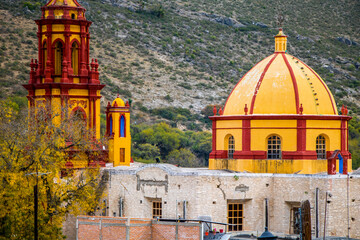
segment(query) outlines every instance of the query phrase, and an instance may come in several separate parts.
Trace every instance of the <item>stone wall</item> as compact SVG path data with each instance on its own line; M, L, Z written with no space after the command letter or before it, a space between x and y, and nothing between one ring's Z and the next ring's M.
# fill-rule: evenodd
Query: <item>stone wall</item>
M316 231L316 188L319 192L318 211L318 236L323 237L325 209L325 196L328 191L331 196L327 205L327 217L326 236L347 236L349 227L349 237L360 238L360 209L360 175L332 175L262 174L240 173L218 170L178 168L172 165L162 164L134 165L130 167L121 167L106 169L110 174L108 186L108 198L109 216L119 216L121 207L123 216L135 218L152 218L152 201L162 201L162 218L184 218L184 204L186 208L186 219L198 219L203 216L210 216L212 221L227 223L227 213L228 203L243 203L243 230L263 232L265 223L265 198L269 202L269 230L276 233L292 234L291 219L291 209L300 206L302 201L309 200L311 205L312 229L314 238ZM220 225L213 225L218 229L225 228ZM120 198L124 204L120 207Z

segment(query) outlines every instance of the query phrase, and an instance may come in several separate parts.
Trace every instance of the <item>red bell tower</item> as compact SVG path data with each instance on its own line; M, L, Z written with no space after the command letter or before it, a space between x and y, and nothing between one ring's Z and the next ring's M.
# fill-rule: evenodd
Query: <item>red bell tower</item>
M29 83L23 86L28 90L28 98L30 106L39 106L44 103L48 103L54 113L65 106L69 106L69 115L73 111L80 111L84 113L88 127L95 130L98 139L100 136L100 90L105 86L100 84L97 60L93 59L90 64L89 59L90 37L89 29L91 22L86 20L85 15L85 9L75 0L50 0L47 4L41 8L42 12L41 19L35 21L38 27L38 60L32 60L30 65L31 69Z

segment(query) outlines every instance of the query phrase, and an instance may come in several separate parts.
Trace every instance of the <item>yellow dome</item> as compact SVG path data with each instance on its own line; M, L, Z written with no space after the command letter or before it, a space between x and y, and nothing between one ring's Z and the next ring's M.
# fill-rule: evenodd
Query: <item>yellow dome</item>
M78 0L51 0L44 6L65 6L80 7L80 4L76 1Z
M320 115L338 115L334 99L330 91L318 74L303 62L296 58L286 53L286 37L281 31L275 38L275 53L262 60L243 76L237 84L228 98L224 108L223 115L265 114L297 114ZM281 48L279 48L280 44L277 43L281 40Z
M124 107L125 105L124 101L120 98L119 99L119 95L112 103L112 105L113 107L115 103L116 103L118 107Z

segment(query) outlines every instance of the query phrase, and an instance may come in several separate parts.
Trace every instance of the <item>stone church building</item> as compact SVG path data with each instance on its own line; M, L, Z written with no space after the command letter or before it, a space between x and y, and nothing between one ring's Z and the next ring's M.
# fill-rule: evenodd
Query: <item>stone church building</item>
M247 231L258 233L263 232L266 220L265 208L268 213L269 231L285 234L298 234L297 211L303 200L309 200L311 205L311 229L314 237L329 236L347 236L360 239L360 175L351 169L351 155L348 150L348 122L347 109L343 107L339 116L334 98L325 83L317 73L304 63L287 53L287 37L281 29L275 37L275 50L273 54L258 63L240 80L231 93L223 109L215 109L212 118L212 151L210 155L209 168L181 168L166 164L147 164L131 163L130 105L118 97L106 107L106 134L109 138L109 148L98 150L104 152L107 157L92 160L72 159L63 167L79 169L98 164L108 176L106 205L101 214L112 217L210 219L217 222L230 223L227 230L232 232ZM54 120L59 122L65 114L79 114L90 130L94 130L96 138L100 139L100 102L102 85L100 80L97 59L90 60L90 21L86 20L84 8L75 0L50 0L42 9L41 19L35 21L38 27L38 59L31 61L30 81L24 86L28 92L29 107L49 107L53 114L60 116ZM65 113L60 111L66 107Z
M260 234L264 231L265 221L265 207L267 202L269 207L268 214L269 229L275 235L284 236L299 233L300 229L296 224L296 213L302 202L309 199L311 207L311 226L313 237L322 237L324 233L325 205L326 203L326 236L348 236L352 238L360 238L360 173L330 175L326 173L316 174L286 174L237 172L226 170L211 170L204 168L181 168L166 164L144 164L134 163L130 167L120 166L105 169L109 173L107 207L104 212L107 216L143 218L160 217L164 218L211 219L211 221L235 224L235 226L229 226L229 231L248 231L254 234ZM220 229L225 227L218 225L214 225L215 228ZM329 203L325 202L327 193Z
M212 134L213 140L208 169L179 168L173 165L161 164L135 164L104 169L109 174L107 208L104 213L108 216L126 216L139 218L208 219L217 222L229 223L228 231L249 231L255 234L261 233L267 220L270 230L282 236L299 234L301 228L297 223L298 209L303 201L309 200L311 207L311 229L313 237L330 236L348 236L354 238L360 238L360 196L360 175L351 172L351 155L348 150L348 122L350 118L344 106L339 116L333 96L324 82L312 69L298 59L286 53L286 37L281 29L275 37L275 53L261 61L240 80L228 98L224 109L214 110ZM266 206L268 206L268 219L265 219Z

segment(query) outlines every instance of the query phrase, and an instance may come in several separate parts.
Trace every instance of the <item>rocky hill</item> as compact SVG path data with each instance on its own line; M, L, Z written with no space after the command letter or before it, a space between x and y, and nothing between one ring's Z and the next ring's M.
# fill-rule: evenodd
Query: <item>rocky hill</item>
M329 86L336 99L339 109L342 104L349 106L351 116L360 115L360 2L349 0L307 0L303 1L287 0L278 1L272 0L172 0L78 0L87 9L86 18L93 22L91 29L91 58L97 58L100 63L101 81L107 85L103 91L103 104L112 99L119 93L122 98L133 100L132 120L136 123L161 121L165 120L178 127L197 130L206 128L208 105L213 104L223 105L232 89L240 78L256 63L273 52L274 46L273 36L278 32L279 16L284 19L281 24L288 36L288 52L302 60L319 73ZM36 23L32 20L40 18L40 8L47 0L0 0L0 96L26 96L26 91L20 86L28 81L30 59L37 57ZM360 163L360 122L356 118L351 122L349 143L352 149L354 159Z
M103 90L104 100L111 100L118 92L124 98L132 98L135 104L144 110L169 106L191 109L198 114L207 104L223 104L237 81L256 63L273 51L273 36L277 31L277 16L282 15L285 19L283 26L288 37L288 50L290 54L297 56L317 71L328 84L336 98L338 105L345 103L355 114L360 114L360 39L358 23L360 19L360 2L347 0L339 1L332 0L326 1L309 0L305 1L284 1L280 4L272 0L267 1L195 0L158 1L132 0L89 0L80 2L87 10L87 18L93 22L91 30L92 35L91 54L100 61L101 79L108 86ZM28 65L30 58L35 58L37 50L36 25L32 20L40 17L40 7L47 1L41 0L15 1L0 0L1 15L0 20L0 58L1 96L12 94L22 95L25 91L19 86L27 81L29 69Z

